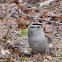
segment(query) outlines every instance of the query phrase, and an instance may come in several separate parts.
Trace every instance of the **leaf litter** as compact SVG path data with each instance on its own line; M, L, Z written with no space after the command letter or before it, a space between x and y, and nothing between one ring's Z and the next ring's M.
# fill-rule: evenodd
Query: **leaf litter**
M44 6L40 8L39 5L39 4L42 5L38 2L40 1L38 0L39 1L35 0L34 1L32 0L32 2L28 0L29 1L25 1L23 0L23 3L19 2L18 4L14 3L11 4L7 3L0 4L0 43L1 41L0 46L0 61L4 61L5 62L5 61L10 62L10 61L19 62L43 62L41 61L50 62L59 62L59 61L61 62L62 60L62 45L61 47L62 43L62 27L61 25L53 24L49 23L51 22L46 22L42 20L32 19L34 18L31 18L34 16L42 19L46 19L46 20L50 19L50 21L53 21L62 23L62 13L61 15L62 7L61 0L60 1L58 0L59 1L54 0L54 2L52 2ZM31 52L31 48L29 47L27 38L28 28L32 22L41 22L43 26L42 26L46 35L48 36L46 37L51 37L48 39L52 39L52 42L48 41L50 42L49 46L49 50L50 52L46 55L44 55L44 56L37 53L38 54L32 54ZM30 14L32 17L27 17L21 14L20 12L22 12L26 14ZM44 0L42 1L46 2Z

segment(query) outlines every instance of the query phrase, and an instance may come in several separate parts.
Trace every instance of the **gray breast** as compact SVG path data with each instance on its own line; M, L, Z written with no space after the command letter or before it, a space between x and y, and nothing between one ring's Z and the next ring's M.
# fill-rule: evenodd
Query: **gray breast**
M32 49L33 50L37 52L40 52L41 54L41 52L46 50L48 47L47 38L46 38L42 28L38 27L40 28L36 27L38 28L34 27L33 28L29 28L28 33L28 42L30 46Z

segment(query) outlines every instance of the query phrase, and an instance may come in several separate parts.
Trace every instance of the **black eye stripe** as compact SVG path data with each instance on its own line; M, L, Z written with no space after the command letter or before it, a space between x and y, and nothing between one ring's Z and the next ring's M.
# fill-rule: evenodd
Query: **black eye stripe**
M39 26L37 27L29 27L32 28L41 28Z
M34 23L31 25L43 25L40 23Z

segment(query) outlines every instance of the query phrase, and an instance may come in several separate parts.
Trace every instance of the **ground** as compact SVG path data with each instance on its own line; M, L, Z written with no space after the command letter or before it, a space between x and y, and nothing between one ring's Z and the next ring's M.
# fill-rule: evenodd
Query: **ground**
M16 62L62 62L62 3L61 3L62 1L60 0L61 1L57 0L58 1L54 0L56 1L52 2L48 5L41 7L39 7L39 5L40 3L35 1L35 4L33 3L28 2L28 3L24 1L23 3L17 3L19 4L13 3L12 4L6 3L1 3L0 6L0 62L13 62L11 61ZM44 30L45 34L49 41L48 44L49 42L49 49L48 53L44 54L44 55L39 53L35 54L35 53L33 54L31 53L32 49L30 47L28 43L28 30L31 23L35 23L33 22L38 22L42 23L42 27ZM54 23L50 23L52 22L50 21L59 22L58 24ZM41 20L37 19L40 18L41 18ZM46 22L48 21L49 19L49 22ZM44 21L45 19L46 21Z

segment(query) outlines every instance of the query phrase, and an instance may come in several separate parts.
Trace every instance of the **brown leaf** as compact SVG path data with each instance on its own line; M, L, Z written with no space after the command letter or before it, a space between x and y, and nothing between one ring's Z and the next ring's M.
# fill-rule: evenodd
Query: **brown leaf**
M44 31L48 34L51 34L53 32L51 31Z
M7 40L5 39L3 42L3 44L6 44Z
M43 25L42 28L44 29L45 33L49 34L53 32L52 26L47 24L45 25Z
M14 0L14 3L18 3L19 0Z
M20 5L18 5L18 9L22 9L23 7Z
M19 28L23 29L26 28L26 24L25 19L23 15L21 15L20 22L18 25L18 29Z
M62 18L62 16L56 16L56 18Z
M27 14L32 12L33 11L29 9L25 9L24 8L23 13L26 13Z
M43 14L44 12L43 18L45 18L46 17L48 12L44 11Z

